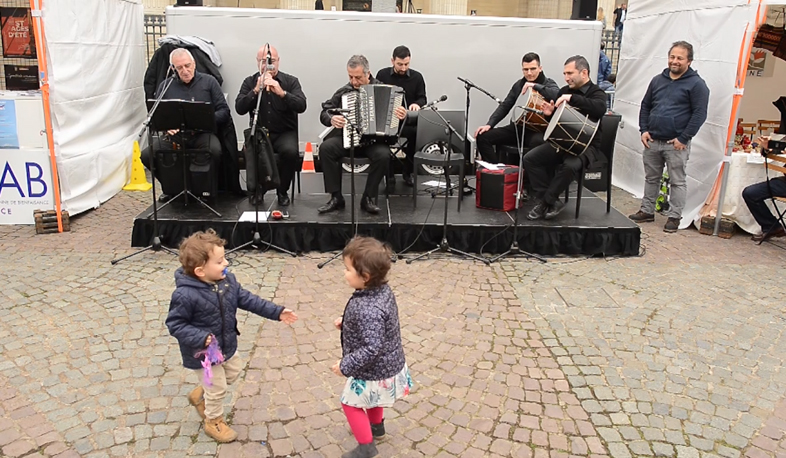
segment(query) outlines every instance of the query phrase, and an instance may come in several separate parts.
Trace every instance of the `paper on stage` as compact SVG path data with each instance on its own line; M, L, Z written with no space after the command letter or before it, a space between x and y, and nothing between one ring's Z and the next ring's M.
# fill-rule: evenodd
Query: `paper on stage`
M498 170L502 167L503 169L505 166L505 164L501 163L496 164L492 164L481 160L476 160L475 163L482 166L487 169L490 170L495 171L493 170Z
M239 217L238 222L256 222L255 212L246 211ZM259 212L259 221L267 221L271 212Z
M424 182L423 185L429 187L443 187L443 189L446 185L444 182L435 180L431 180L431 181Z

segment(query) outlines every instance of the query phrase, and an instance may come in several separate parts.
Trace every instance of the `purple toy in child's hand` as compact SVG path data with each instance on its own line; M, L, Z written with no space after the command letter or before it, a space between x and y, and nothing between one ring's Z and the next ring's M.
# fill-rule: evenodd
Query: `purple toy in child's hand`
M224 362L224 358L217 341L216 337L211 334L211 341L207 348L196 353L194 356L198 358L203 356L202 365L204 369L204 384L207 386L212 386L212 366L220 364Z

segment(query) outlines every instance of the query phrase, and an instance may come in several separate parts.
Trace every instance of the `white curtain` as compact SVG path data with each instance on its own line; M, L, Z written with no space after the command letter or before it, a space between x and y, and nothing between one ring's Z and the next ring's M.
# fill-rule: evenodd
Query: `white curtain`
M613 183L640 198L644 187L644 175L638 117L641 101L652 78L666 69L668 51L674 41L683 40L693 44L694 58L692 66L707 83L711 92L707 120L692 142L687 172L688 195L680 227L688 227L696 217L711 189L723 160L734 92L739 53L747 25L755 22L758 1L748 4L748 0L632 0L629 4L622 40L615 108L623 117L624 127L619 130L616 142L613 176Z
M142 84L146 61L144 40L143 7L141 0L48 0L44 2L43 19L49 67L50 105L62 200L65 208L73 215L96 207L113 196L124 186L130 174L130 160L136 135L146 114Z

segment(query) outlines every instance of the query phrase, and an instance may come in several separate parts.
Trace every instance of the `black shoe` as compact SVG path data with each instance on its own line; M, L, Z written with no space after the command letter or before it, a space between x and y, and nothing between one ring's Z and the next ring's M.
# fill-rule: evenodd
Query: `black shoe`
M650 222L654 222L655 218L654 219L654 214L648 214L640 210L636 213L628 216L630 220L639 223Z
M255 206L260 205L264 205L264 194L253 193L248 196L248 200L251 205Z
M371 424L371 431L374 438L374 439L378 439L384 437L386 433L384 423L384 418L381 423L377 424Z
M529 200L529 196L527 190L522 188L521 190L520 199L521 202L525 202Z
M538 220L544 218L549 208L549 205L542 201L539 201L531 211L527 215L527 219L532 220Z
M669 217L664 227L664 232L671 233L677 232L681 218L675 218Z
M375 204L371 198L367 196L363 196L361 199L360 207L365 211L371 214L377 214L380 212L380 208Z
M395 177L391 175L386 178L386 192L389 194L393 193L395 189Z
M318 208L318 213L324 213L331 212L336 210L345 208L345 202L343 198L339 199L335 197L331 197L331 198L327 203L322 206Z
M553 219L565 208L566 204L558 199L553 205L549 206L549 208L545 214L545 219L548 220Z
M413 187L414 185L414 181L411 173L403 173L402 176L405 185L409 187Z
M349 452L342 454L342 458L370 458L374 457L378 455L378 451L374 442L369 443L371 444L359 444L356 448Z
M158 202L163 203L167 202L168 201L172 198L172 196L167 194L161 193L158 198Z
M291 202L289 197L287 193L286 192L284 193L279 193L278 196L278 202L279 206L289 206Z

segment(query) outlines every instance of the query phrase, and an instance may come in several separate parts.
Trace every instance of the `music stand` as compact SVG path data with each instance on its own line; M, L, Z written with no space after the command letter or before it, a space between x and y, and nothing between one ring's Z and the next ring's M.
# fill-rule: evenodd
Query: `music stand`
M200 199L189 190L188 166L186 158L190 157L190 150L185 147L184 132L189 131L208 133L214 133L216 128L214 107L209 102L176 100L162 100L152 118L153 129L160 132L171 130L179 130L180 143L183 148L183 190L172 198L159 208L163 208L183 194L186 207L188 203L188 197L190 196L201 205L219 217L222 215ZM151 144L152 162L154 162L157 151L153 151ZM176 155L178 150L172 150ZM148 99L148 104L152 103Z
M148 143L151 153L150 169L152 177L152 194L153 210L152 214L153 218L153 238L150 245L135 252L117 259L111 260L111 264L114 265L124 260L149 250L156 252L163 250L174 255L178 254L174 251L162 245L158 231L157 204L155 178L155 159L152 144L152 136L150 128L150 124L153 116L160 104L163 96L171 85L175 78L171 77L167 77L166 83L158 97L148 104L148 115L143 123L143 127L138 136L137 141L141 139L146 131L148 134Z

